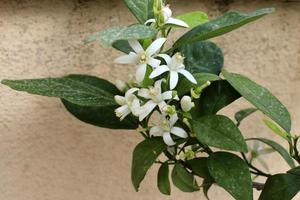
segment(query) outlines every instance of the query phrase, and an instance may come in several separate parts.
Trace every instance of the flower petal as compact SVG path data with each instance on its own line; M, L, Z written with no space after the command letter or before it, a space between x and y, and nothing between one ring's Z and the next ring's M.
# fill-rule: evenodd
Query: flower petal
M139 53L144 52L144 50L140 43L136 40L129 40L128 42L131 47L135 52L139 54Z
M163 108L168 105L166 103L165 101L161 101L158 105L161 112L163 112Z
M160 39L156 39L147 49L146 52L148 56L151 56L157 52L158 52L165 42L166 40L166 38L158 38Z
M187 28L189 27L187 23L181 20L170 17L167 21L166 24L171 24Z
M141 121L147 117L157 105L156 103L155 103L151 100L149 101L144 105L141 107L139 115L139 121Z
M154 78L166 72L166 71L170 71L169 70L168 66L164 65L162 65L160 66L155 69L154 70L150 75L149 78L153 79Z
M153 23L157 22L156 21L155 19L150 19L148 20L144 23L145 25Z
M171 60L171 57L169 55L165 54L160 54L156 56L163 58L167 64L169 64Z
M138 95L138 96L148 99L150 99L149 90L150 89L147 89L143 88L139 90Z
M120 107L115 110L116 116L120 118L121 121L128 115L132 112L131 111L128 106L129 105L124 105Z
M159 93L160 95L161 93L161 85L163 80L159 80L155 82L154 84L155 90L156 88Z
M179 127L173 127L170 132L175 135L182 138L187 138L188 136L185 130Z
M132 102L130 109L131 109L133 115L135 116L139 116L140 108L140 103L138 98L135 98Z
M163 134L163 129L162 128L158 126L155 126L151 128L149 133L151 134L149 135L156 136L162 136Z
M173 94L172 96L173 92L171 91L167 91L163 93L162 96L163 100L167 100L172 99Z
M178 73L175 71L170 71L170 89L173 90L176 86L178 82Z
M152 58L151 56L150 58L149 58L147 63L154 68L160 67L159 66L161 62L160 60Z
M126 100L125 97L117 95L115 95L114 98L115 102L120 105L125 105L126 104Z
M165 132L163 135L163 139L164 141L168 146L172 146L176 144L173 140L169 132Z
M138 59L138 57L136 53L131 52L127 55L121 56L115 59L114 62L118 64L136 64Z
M139 90L139 88L132 88L128 90L125 95L125 98L128 98L130 95Z
M144 80L146 72L147 66L146 64L142 64L138 66L136 73L136 78L137 82L142 82Z
M170 121L170 127L173 127L178 120L178 118L177 114L173 114L175 115L170 116L169 123Z
M178 69L178 72L185 76L189 81L195 84L197 84L197 81L196 80L191 73L184 69L180 69L179 71Z

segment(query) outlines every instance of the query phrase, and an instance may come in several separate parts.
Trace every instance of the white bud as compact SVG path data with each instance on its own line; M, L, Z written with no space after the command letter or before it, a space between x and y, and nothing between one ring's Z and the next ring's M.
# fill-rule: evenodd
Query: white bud
M116 86L121 92L125 92L125 91L127 87L126 83L124 81L120 80L116 80Z
M192 100L190 96L183 96L180 102L182 110L185 112L189 112L195 105L192 101Z
M114 100L115 100L117 104L121 105L125 105L126 103L126 99L124 97L117 95L115 97L114 95Z
M170 5L165 5L167 6L164 6L162 10L164 17L165 23L172 15L172 11L169 6Z

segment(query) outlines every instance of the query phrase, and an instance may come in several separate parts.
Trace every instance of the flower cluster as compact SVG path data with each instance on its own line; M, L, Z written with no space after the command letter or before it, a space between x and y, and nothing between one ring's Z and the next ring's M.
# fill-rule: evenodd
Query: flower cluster
M189 96L183 96L180 100L177 94L176 87L179 81L180 75L188 80L193 84L197 84L197 81L189 71L185 69L184 61L184 57L179 51L170 56L162 51L167 38L161 37L156 39L149 45L145 47L138 40L129 40L128 42L133 51L128 54L115 59L115 63L120 64L128 64L136 66L135 83L131 84L118 80L116 86L125 93L125 96L115 96L115 101L121 106L115 110L117 116L122 120L127 116L131 114L139 118L139 120L148 122L153 112L158 110L160 122L151 127L142 127L149 129L150 135L157 136L162 136L166 144L171 146L176 144L171 134L180 138L188 138L187 131L183 128L179 127L180 123L178 123L181 113L187 113L194 107L193 98ZM186 23L180 20L171 17L173 13L168 6L163 6L160 13L163 17L163 21L164 25L172 24L184 27L189 27ZM150 19L145 24L157 23L156 19ZM145 80L152 80L150 85L144 84Z

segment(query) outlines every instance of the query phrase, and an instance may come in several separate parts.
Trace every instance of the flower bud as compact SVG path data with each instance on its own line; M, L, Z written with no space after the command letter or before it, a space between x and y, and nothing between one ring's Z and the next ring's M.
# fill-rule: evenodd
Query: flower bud
M170 116L174 115L175 113L176 115L176 107L174 105L170 106L172 105L168 105L164 106L162 111L166 114Z
M127 86L125 82L121 80L117 79L119 80L116 80L116 86L121 92L125 92L127 88Z
M185 152L185 159L187 160L191 160L195 158L196 156L194 151L190 150L189 150Z
M115 100L117 104L121 105L125 105L126 103L126 101L124 97L117 95L115 97L114 95L114 100Z
M180 102L182 110L185 112L189 112L195 105L192 101L191 97L189 96L183 96L183 97Z

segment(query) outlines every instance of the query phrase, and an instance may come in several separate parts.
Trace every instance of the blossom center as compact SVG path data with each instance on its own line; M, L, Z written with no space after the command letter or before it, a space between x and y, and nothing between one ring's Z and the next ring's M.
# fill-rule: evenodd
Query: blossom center
M139 60L140 64L144 64L147 63L147 54L145 52L140 55L140 59Z
M149 90L149 95L152 100L157 103L161 102L161 97L160 92L157 88L151 87Z
M162 129L165 131L169 132L170 130L170 125L168 121L169 120L163 120L161 126L162 124Z

